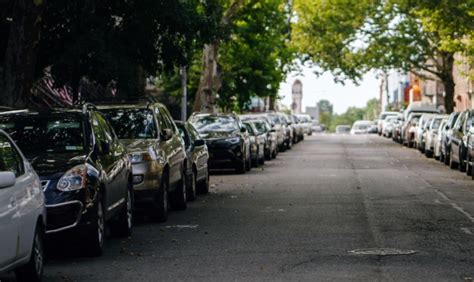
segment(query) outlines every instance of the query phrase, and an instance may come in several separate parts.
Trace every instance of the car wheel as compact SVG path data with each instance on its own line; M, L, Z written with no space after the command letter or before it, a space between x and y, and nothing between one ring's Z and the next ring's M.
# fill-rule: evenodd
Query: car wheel
M194 201L196 198L197 190L196 173L194 169L193 169L190 180L188 183L187 199L190 201Z
M457 168L458 164L454 161L452 155L453 157L452 153L453 154L452 150L450 148L449 161L449 166L452 170L453 169Z
M462 153L462 149L460 146L458 156L459 163L458 167L460 172L466 172L466 162L465 164L464 159Z
M44 261L43 231L42 227L37 225L35 232L30 258L27 264L22 266L15 270L17 281L33 282L37 282L41 281L43 273Z
M159 187L158 192L153 202L153 206L152 217L155 221L159 222L163 222L167 221L168 217L169 203L168 190L169 192L169 181L168 174L169 173L165 172L162 177L162 180Z
M287 149L290 150L292 148L293 144L293 143L291 139L291 137L287 143Z
M205 180L200 183L198 187L200 195L201 194L207 194L209 191L209 171L207 171L206 174Z
M171 205L174 210L184 210L188 207L187 206L186 183L184 170L181 173L181 179L178 185L172 195L172 200Z
M247 158L244 156L242 160L238 161L237 161L235 165L236 165L235 169L238 174L245 174L247 170L248 172Z
M88 237L87 241L88 253L92 256L101 256L103 252L105 240L106 221L105 220L104 210L101 197L99 197L96 207L95 211L96 213L87 236Z
M470 163L471 159L470 161L469 153L466 158L466 172L468 176L472 176L472 165Z
M119 215L118 221L111 226L113 234L122 237L126 237L132 235L133 222L134 208L132 192L133 186L129 182L126 195L126 203L123 208Z

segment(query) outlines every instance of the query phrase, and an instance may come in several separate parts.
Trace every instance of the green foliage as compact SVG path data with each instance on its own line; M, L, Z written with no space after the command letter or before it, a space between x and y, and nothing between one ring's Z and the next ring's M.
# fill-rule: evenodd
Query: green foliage
M139 96L143 90L141 78L147 75L155 75L158 71L171 70L175 67L189 62L189 55L197 48L221 35L223 31L217 27L222 15L222 8L217 0L201 1L197 0L177 1L158 0L106 1L89 0L83 1L74 0L68 1L53 0L46 2L40 45L38 71L42 71L44 67L51 66L51 70L56 82L60 85L68 83L73 85L77 84L79 79L84 77L106 87L112 82L116 83L118 89L123 91L124 96Z
M232 29L232 33L229 39L222 44L219 53L222 70L222 87L219 94L218 105L222 108L233 109L236 105L238 111L245 109L252 96L265 97L276 97L280 84L285 78L289 65L293 59L293 53L288 44L290 33L290 8L284 0L252 0L247 2L236 16Z
M323 99L319 101L318 101L317 105L319 109L320 113L329 113L331 116L333 113L333 105L327 100Z

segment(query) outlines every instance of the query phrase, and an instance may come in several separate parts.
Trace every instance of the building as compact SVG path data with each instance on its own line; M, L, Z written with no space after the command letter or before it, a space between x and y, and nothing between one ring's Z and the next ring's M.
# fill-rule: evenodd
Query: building
M293 113L297 114L301 114L302 112L302 96L303 98L302 87L303 89L302 83L300 80L296 80L293 84L292 89L292 99L293 101L291 107Z

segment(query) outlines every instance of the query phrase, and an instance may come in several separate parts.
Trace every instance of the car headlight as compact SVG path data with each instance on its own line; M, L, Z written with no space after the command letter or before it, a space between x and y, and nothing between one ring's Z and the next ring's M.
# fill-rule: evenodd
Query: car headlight
M73 191L77 190L82 189L85 187L86 182L87 170L87 166L85 165L78 165L67 171L59 180L57 184L57 189L64 192L69 191Z
M234 138L229 138L225 139L225 141L230 143L232 144L236 144L240 142L240 138L238 137L232 137Z
M132 164L139 163L145 161L151 161L152 159L151 155L147 152L139 152L137 153L133 153L129 154L129 158Z

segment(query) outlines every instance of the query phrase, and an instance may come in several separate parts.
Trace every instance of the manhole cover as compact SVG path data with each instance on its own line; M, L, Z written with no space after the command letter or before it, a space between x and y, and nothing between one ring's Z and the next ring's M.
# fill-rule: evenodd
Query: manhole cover
M350 251L348 252L357 255L368 255L383 256L404 255L411 255L417 253L417 251L411 250L407 250L391 248L370 248L366 249L358 249Z

